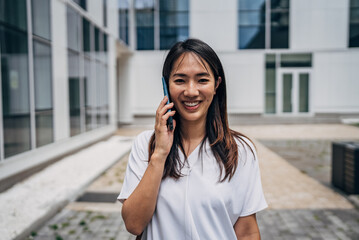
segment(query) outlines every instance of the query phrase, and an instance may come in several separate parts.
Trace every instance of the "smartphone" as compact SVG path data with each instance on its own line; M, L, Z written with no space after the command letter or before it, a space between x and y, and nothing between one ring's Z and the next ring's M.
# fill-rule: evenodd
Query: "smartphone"
M164 96L167 96L168 98L167 103L168 105L170 103L170 99L167 86L166 82L164 77L162 77L162 82L163 86ZM173 118L174 117L170 116L167 121L167 127L171 130L173 130ZM170 109L166 112L171 112L171 109Z

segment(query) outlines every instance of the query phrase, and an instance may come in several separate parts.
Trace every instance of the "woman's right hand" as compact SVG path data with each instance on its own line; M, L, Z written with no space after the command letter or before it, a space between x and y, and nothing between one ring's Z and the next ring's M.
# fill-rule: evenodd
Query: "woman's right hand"
M158 107L156 112L155 131L156 142L155 147L154 153L162 159L166 160L167 157L171 149L173 143L173 139L174 131L176 126L176 122L173 118L173 130L170 130L167 126L167 121L170 116L174 116L176 111L166 112L174 106L173 102L169 103L171 104L166 104L168 99L167 96L165 96Z

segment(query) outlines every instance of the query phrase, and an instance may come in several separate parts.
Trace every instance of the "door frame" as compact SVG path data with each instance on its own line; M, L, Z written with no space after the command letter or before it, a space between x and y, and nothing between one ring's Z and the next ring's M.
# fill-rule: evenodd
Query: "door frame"
M278 68L276 72L276 114L286 116L309 116L313 115L312 108L312 93L313 88L312 73L312 68ZM309 75L309 79L308 88L309 86L308 95L308 112L299 112L299 74L304 73ZM292 106L292 112L283 112L283 74L292 74L292 92L291 96Z

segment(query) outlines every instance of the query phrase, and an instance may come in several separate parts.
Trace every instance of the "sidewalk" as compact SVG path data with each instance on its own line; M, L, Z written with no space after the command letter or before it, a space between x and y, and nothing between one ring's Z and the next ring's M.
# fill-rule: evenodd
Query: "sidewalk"
M80 152L51 166L28 180L15 186L8 191L0 194L0 239L11 239L17 236L25 237L21 230L29 235L32 230L33 239L135 239L126 231L120 214L121 204L115 201L109 202L84 202L74 201L83 191L96 194L100 198L106 193L115 195L119 193L125 170L127 158L125 154L129 150L131 143L126 137L115 136L107 142L102 142ZM260 140L307 139L345 140L350 139L359 140L359 128L342 125L274 125L269 126L243 126L234 128L239 131L254 139L257 148L261 170L264 192L270 208L257 215L263 239L359 239L359 213L346 198L296 168L280 156L262 144ZM125 136L132 136L137 134L145 128L126 128L118 129L118 134ZM70 202L64 209L47 222L43 221ZM115 162L118 162L106 172L104 171ZM69 172L67 176L58 172ZM99 157L104 160L97 161Z
M86 149L80 151L48 167L40 172L21 182L4 192L0 194L0 240L15 239L22 239L29 235L33 230L38 228L43 225L46 220L64 207L70 202L74 200L85 190L88 185L102 174L107 169L115 163L130 150L132 140L127 137L114 136L108 140L100 142Z

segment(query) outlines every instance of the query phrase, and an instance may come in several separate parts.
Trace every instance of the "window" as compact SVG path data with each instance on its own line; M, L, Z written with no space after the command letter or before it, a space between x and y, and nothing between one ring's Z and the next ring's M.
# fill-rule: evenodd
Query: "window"
M27 13L26 0L9 1L7 0L0 0L0 22L5 25L18 29L18 30L27 31Z
M129 22L129 5L127 0L120 0L119 3L119 38L124 41L128 46L129 43L129 36L128 32Z
M239 49L256 49L273 48L271 49L280 48L289 48L289 0L239 0L238 5L239 9L238 14L238 41L239 39L238 45Z
M189 27L189 23L188 10L189 10L188 1L170 0L172 1L166 0L160 0L160 49L171 49L172 45L178 41L184 40L188 37L189 33L188 31Z
M82 16L68 5L67 13L68 19L67 25L68 37L68 78L69 84L70 134L73 136L108 124L109 107L108 92L108 64L107 57L108 37L106 33L102 31L100 27L94 25L87 19Z
M257 0L253 1L243 0L239 0L239 12L238 16L239 28L239 49L248 49L265 48L265 0Z
M270 20L271 18L270 27L271 25L270 32L270 47L274 49L275 48L288 48L289 44L288 45L289 37L289 0L270 0L271 4L271 11Z
M46 0L32 0L32 30L34 35L41 37L48 40L51 40L50 25L51 24L50 17L50 1Z
M136 12L137 40L137 49L140 50L169 49L175 42L187 39L189 35L189 0L159 0L159 5L153 0L136 0L135 4Z
M265 90L265 112L268 113L275 113L276 111L276 107L275 109L276 103L276 67L275 62L276 64L275 58L275 54L267 54L266 57L266 69Z
M27 32L20 31L21 25L20 28L6 27L1 24L0 29L1 62L2 106L3 121L4 157L6 158L31 149L30 110L29 82L28 59L28 41ZM7 1L7 3L15 3L12 1ZM25 19L26 17L26 10L25 12Z
M349 30L349 47L359 47L359 0L350 0L350 11Z
M33 52L34 81L35 99L35 116L36 138L36 148L53 142L53 114L52 91L51 47L50 12L50 1L44 0L32 0L32 6Z
M280 67L311 67L312 65L312 54L302 53L304 54L280 54Z
M145 1L143 0L136 0L135 3L136 12L137 40L137 49L140 50L151 50L155 49L154 40L154 8L155 10L154 0Z
M87 10L87 1L85 0L72 0L85 10Z
M107 0L103 0L103 23L104 27L107 27Z
M47 44L42 43L34 40L33 46L34 50L34 75L35 97L35 112L36 124L35 122L36 130L36 145L37 147L45 145L49 143L53 142L53 114L52 91L52 75L51 60L51 47Z

